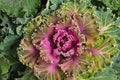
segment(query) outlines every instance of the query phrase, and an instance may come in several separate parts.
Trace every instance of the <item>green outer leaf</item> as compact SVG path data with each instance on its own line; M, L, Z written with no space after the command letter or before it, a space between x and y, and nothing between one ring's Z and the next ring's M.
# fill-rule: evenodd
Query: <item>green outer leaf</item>
M46 8L40 13L43 15L45 15L49 13L54 10L56 10L59 5L63 3L63 0L48 0L46 6Z
M96 17L97 17L99 21L98 22L100 26L99 25L100 28L104 27L108 27L107 26L114 23L112 11L113 10L107 9L106 13L105 11L102 10L104 9L99 10L99 11L95 9L94 10L94 11L96 15Z
M114 11L116 11L116 15L117 13L119 17L120 15L120 0L100 0L105 4L107 4L105 5Z
M120 17L118 17L115 23L116 26L120 28Z
M9 66L10 68L10 63L9 62L5 57L1 56L1 53L0 55L0 63L1 75L3 75L8 72Z
M18 35L8 35L10 36L6 36L3 42L3 43L0 44L0 50L7 50L10 46L14 44L19 37Z
M16 78L22 77L26 68L26 66L19 62L18 63L12 64L9 69L7 80L14 80Z
M114 70L110 67L105 68L102 72L98 72L94 74L94 76L87 80L117 80L117 75L116 77Z
M21 78L16 79L18 80L38 80L33 74L27 73Z
M7 14L12 16L23 17L23 14L27 16L28 16L32 15L36 13L36 7L37 9L40 4L40 0L0 0L0 10L2 10L6 12L7 12Z

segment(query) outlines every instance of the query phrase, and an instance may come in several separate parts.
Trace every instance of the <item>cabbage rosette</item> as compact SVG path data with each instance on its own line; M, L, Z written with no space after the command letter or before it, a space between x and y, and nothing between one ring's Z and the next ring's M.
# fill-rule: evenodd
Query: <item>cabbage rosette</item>
M41 80L80 80L84 79L84 75L90 76L96 72L101 70L108 65L112 65L112 60L111 55L115 55L115 50L112 49L116 49L116 45L115 47L116 42L114 38L109 36L109 34L104 34L105 29L107 28L100 28L101 25L98 23L98 19L95 13L94 12L92 7L81 8L77 3L65 3L57 10L46 16L39 16L33 19L28 25L24 27L24 36L22 40L21 41L18 53L20 61L27 66L29 66L33 71L36 76ZM85 5L88 6L90 5Z

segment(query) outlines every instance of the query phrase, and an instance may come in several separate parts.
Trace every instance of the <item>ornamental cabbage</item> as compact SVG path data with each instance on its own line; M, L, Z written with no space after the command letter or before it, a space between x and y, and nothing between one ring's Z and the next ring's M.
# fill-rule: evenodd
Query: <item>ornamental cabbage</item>
M33 69L35 75L41 80L41 76L44 80L78 80L77 76L86 74L90 76L92 74L97 71L99 71L103 69L106 65L111 65L111 55L113 54L112 50L116 48L115 44L116 44L115 40L108 35L110 34L103 34L106 29L104 30L99 28L100 24L96 22L99 20L98 19L95 14L92 7L86 7L86 9L79 9L79 5L76 3L65 3L57 10L53 12L47 16L39 16L34 19L24 28L24 33L25 31L24 37L21 41L19 49L18 54L20 57L20 61L24 64L28 66L32 69Z

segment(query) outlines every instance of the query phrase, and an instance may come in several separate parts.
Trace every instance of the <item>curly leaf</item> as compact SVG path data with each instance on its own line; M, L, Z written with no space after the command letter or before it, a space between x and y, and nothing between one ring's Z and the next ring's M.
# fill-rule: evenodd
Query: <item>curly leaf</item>
M115 74L114 70L110 67L108 67L106 68L102 71L100 72L96 72L98 73L94 74L94 76L87 80L118 80L116 75Z
M9 61L5 58L0 55L0 67L2 70L2 74L4 74L8 72L8 68L10 67Z
M8 60L0 54L0 80L6 80L6 75L8 72L8 70L10 66L10 64Z
M114 17L112 13L112 10L108 9L107 10L105 13L103 10L97 11L99 10L94 10L97 16L96 16L98 19L97 24L98 22L100 26L99 27L100 32L101 34L105 32L103 31L105 31L110 27L114 25L114 18L113 20Z
M36 13L36 7L37 9L40 4L40 0L18 0L20 1L16 0L0 0L0 10L2 10L6 12L7 12L8 16L9 15L20 17L23 17L23 14L27 16L28 16L32 15Z
M120 53L119 55L115 57L112 67L114 70L115 73L116 71L116 75L118 79L119 80L120 80Z
M102 0L103 3L107 5L106 6L113 10L115 13L116 14L119 16L120 16L120 0Z
M46 8L40 13L43 15L45 15L49 13L54 10L56 10L59 5L63 3L63 0L48 0L46 6Z

